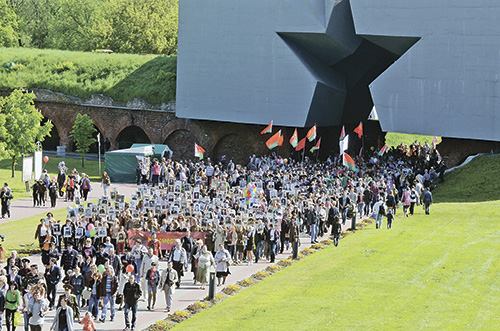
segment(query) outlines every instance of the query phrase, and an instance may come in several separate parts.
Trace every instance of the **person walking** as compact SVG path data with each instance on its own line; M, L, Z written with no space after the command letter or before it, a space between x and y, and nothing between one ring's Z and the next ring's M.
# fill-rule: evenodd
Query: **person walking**
M7 215L9 219L10 217L10 202L13 198L13 196L10 189L7 184L5 182L4 186L0 192L1 207L2 219L6 217L4 216Z
M433 202L432 194L429 187L426 187L424 192L423 195L423 199L422 199L424 204L425 214L428 215L430 214L430 206Z
M342 227L340 222L340 218L339 215L335 215L333 219L331 234L333 237L334 245L337 246L338 246L340 235L342 231Z
M50 264L46 270L45 275L47 286L47 297L50 303L49 309L52 310L54 309L56 294L57 286L61 279L61 272L59 266L57 266L57 262L56 258L50 258Z
M73 331L75 330L73 322L73 312L72 308L68 305L68 301L66 297L61 300L61 306L57 310L50 331Z
M211 267L215 266L215 261L210 251L208 251L207 246L203 245L200 251L196 255L195 257L198 261L196 280L201 283L200 289L205 290L205 284L209 282L209 275Z
M373 206L373 210L376 215L376 229L377 229L381 228L382 224L383 216L385 216L386 213L383 199L378 199L378 200Z
M31 331L41 331L44 324L45 315L49 312L49 305L48 301L44 297L44 288L35 284L32 288L32 294L33 296L28 303L27 308L27 312L29 317L29 321L28 323Z
M111 185L111 181L109 175L106 173L108 172L103 172L102 178L101 181L101 185L103 189L104 195L105 196L107 196L107 191L110 185Z
M216 265L216 275L218 279L218 285L216 286L224 285L227 277L230 273L229 268L229 263L231 259L231 257L228 251L224 248L224 244L220 244L219 249L216 253L214 258ZM221 281L222 279L222 283L221 285Z
M113 322L115 315L115 298L117 293L118 285L118 281L114 273L114 270L112 266L108 266L105 272L104 272L102 280L100 284L100 290L101 300L103 300L102 314L101 315L100 322L104 323L106 319L108 303L110 306L111 311L110 316L110 321Z
M124 331L134 331L136 322L137 313L138 301L142 294L141 288L134 275L130 274L127 282L124 287L123 291L123 295L125 303L125 309L124 314L126 327L125 327ZM129 315L130 310L132 313L132 319L130 324Z
M187 261L187 254L184 248L180 245L182 245L180 238L175 240L175 245L172 249L169 259L169 262L172 262L173 266L173 267L177 272L178 279L176 283L176 287L179 288L180 286L181 278L183 275L183 268L187 269L188 262Z
M18 285L14 282L9 282L9 288L5 295L5 309L6 321L7 331L13 331L17 328L14 323L15 315L21 303L21 295L18 289Z
M173 267L173 263L168 261L167 269L163 270L160 281L160 287L164 292L165 297L166 305L165 311L169 312L171 307L174 291L175 293L175 288L174 284L178 281L178 277L177 272Z
M147 282L148 300L148 304L147 309L149 310L153 310L155 309L156 299L156 295L158 286L160 279L160 275L158 270L157 269L157 262L152 262L151 265L150 269L147 270L145 278Z

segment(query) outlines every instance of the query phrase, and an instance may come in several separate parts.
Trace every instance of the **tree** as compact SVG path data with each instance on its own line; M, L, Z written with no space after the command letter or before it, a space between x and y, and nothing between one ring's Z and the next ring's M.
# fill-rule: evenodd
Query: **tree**
M6 0L0 0L0 47L13 47L18 45L18 18L15 12L11 9Z
M2 154L12 159L12 177L15 177L15 170L16 160L24 153L28 153L34 151L34 146L37 141L43 141L49 135L53 125L49 120L43 125L40 124L44 116L35 108L33 100L37 97L32 93L24 93L20 90L15 90L8 96L4 97L0 97L0 149ZM1 131L3 126L3 133Z
M94 121L86 114L77 114L77 116L70 135L74 141L76 145L76 152L80 153L82 160L82 167L84 167L84 153L89 152L90 146L97 140L91 136L97 131L94 125Z

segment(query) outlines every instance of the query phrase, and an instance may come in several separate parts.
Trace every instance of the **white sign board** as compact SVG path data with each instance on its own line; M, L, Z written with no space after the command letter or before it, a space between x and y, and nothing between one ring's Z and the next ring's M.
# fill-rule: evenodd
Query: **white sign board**
M23 180L24 182L32 180L33 170L33 157L24 157L23 160Z

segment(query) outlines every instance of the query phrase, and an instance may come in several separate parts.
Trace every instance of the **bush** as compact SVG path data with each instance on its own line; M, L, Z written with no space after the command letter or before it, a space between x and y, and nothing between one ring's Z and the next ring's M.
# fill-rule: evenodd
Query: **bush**
M320 243L316 243L311 246L311 247L316 250L319 250L324 248L324 245Z
M229 285L223 289L222 288L222 292L228 295L231 295L241 290L241 287L236 285Z
M191 314L187 311L183 310L178 310L173 313L174 314L169 314L169 318L173 321L178 323L181 322L189 317L190 317Z
M237 284L242 287L248 287L255 283L255 281L253 279L249 278L245 278L245 279L238 281Z
M161 331L168 330L172 329L175 325L175 324L169 321L164 320L160 320L151 325L147 328L147 331Z
M277 265L269 265L265 270L270 273L274 273L281 270L281 266Z
M62 73L62 72L74 70L75 66L74 66L73 62L65 61L63 62L58 62L54 67L54 72L58 73Z
M325 245L329 245L333 244L333 240L329 239L326 239L320 242Z
M309 255L315 252L315 250L309 247L310 248L306 248L301 251L301 253L305 256Z
M220 302L226 298L227 296L222 293L216 293L215 298L211 300L209 300L208 296L203 299L206 301L210 301L208 302L216 303Z
M283 259L278 262L278 265L283 267L287 267L293 264L294 263L292 259Z
M252 277L258 280L262 280L271 275L270 274L270 273L266 271L258 271L258 272L252 275Z
M206 302L199 301L189 305L186 309L192 313L196 313L202 310L210 307L210 304Z

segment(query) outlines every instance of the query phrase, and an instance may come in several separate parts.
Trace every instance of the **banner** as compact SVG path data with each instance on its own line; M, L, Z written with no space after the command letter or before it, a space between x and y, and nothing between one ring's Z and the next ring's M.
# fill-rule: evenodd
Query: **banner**
M161 250L170 250L175 244L175 240L186 236L186 232L156 232L156 236L160 243ZM141 239L143 244L143 245L147 246L148 242L150 241L152 236L152 232L147 232L136 230L128 230L128 236L129 246L133 247L137 239ZM206 233L204 232L192 232L191 237L195 240L200 239L204 240Z
M33 157L23 157L23 180L24 182L31 181L33 178Z
M34 179L36 180L40 180L42 176L42 170L43 166L42 163L43 157L41 149L40 151L35 151L34 154Z

